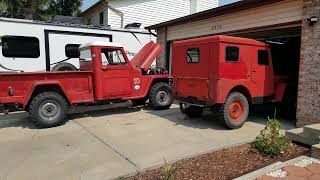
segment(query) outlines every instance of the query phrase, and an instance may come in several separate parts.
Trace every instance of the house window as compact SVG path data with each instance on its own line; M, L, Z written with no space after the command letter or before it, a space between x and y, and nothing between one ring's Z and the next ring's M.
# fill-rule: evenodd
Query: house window
M269 65L269 54L267 50L258 50L258 64L263 65Z
M87 23L89 25L93 24L92 23L92 22L91 18L88 18Z
M80 46L80 44L67 44L65 47L65 53L66 57L71 58L79 58L80 54L79 48Z
M228 62L238 62L239 60L239 47L233 46L227 46L225 52L226 50L225 55L225 61Z
M37 58L40 56L40 52L39 41L36 37L16 36L4 36L1 38L2 46L2 53L4 57L17 58Z
M187 53L186 60L187 58L187 63L197 63L199 62L200 54L200 49L198 48L190 48L189 50L188 48L186 55Z
M100 12L100 16L99 14L100 18L100 25L104 24L104 12Z

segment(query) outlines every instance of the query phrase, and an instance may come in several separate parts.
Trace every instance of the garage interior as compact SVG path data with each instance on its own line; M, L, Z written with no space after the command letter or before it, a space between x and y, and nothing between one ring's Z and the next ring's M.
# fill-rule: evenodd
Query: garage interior
M277 116L296 121L296 113L297 103L298 89L299 69L300 59L301 37L301 26L295 26L297 27L281 28L275 28L271 30L257 30L245 33L231 34L226 34L235 36L255 39L266 43L270 45L273 64L274 71L275 75L280 76L288 77L288 88L285 93L284 102L280 104L276 104L277 112ZM275 107L273 105L271 110L268 113L268 115L272 115Z

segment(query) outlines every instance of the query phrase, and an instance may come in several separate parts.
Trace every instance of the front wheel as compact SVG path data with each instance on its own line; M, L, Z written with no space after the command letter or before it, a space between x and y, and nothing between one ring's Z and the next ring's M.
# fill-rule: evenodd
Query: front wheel
M32 100L29 107L29 111L33 119L37 126L44 128L48 128L57 126L64 123L66 119L66 113L68 106L66 100L63 96L56 92L44 92L35 96Z
M173 95L171 86L169 84L162 82L153 84L149 92L149 100L150 106L154 109L168 109L171 105L173 102Z
M220 117L224 122L227 127L231 129L236 129L241 128L247 119L249 114L249 104L247 98L242 94L238 92L233 92L228 95L228 96L225 103L220 107Z

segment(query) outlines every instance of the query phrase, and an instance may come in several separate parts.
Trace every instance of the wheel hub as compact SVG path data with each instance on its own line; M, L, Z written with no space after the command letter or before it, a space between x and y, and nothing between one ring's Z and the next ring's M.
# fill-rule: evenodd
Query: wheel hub
M41 115L47 118L51 118L57 115L58 111L58 106L54 103L50 102L46 102L48 103L45 103L41 106L40 111Z
M160 103L161 103L165 104L169 98L168 95L169 94L165 91L159 91L156 96L157 101Z
M240 120L243 116L244 112L244 107L241 101L237 100L233 100L235 101L231 102L230 107L229 105L228 113L232 120L236 122Z

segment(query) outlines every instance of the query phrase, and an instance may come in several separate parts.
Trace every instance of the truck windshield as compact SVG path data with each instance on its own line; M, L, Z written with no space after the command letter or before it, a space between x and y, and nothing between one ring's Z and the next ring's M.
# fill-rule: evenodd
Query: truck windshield
M92 59L91 50L89 49L85 49L87 50L81 50L80 53L80 60L83 61L91 61Z

